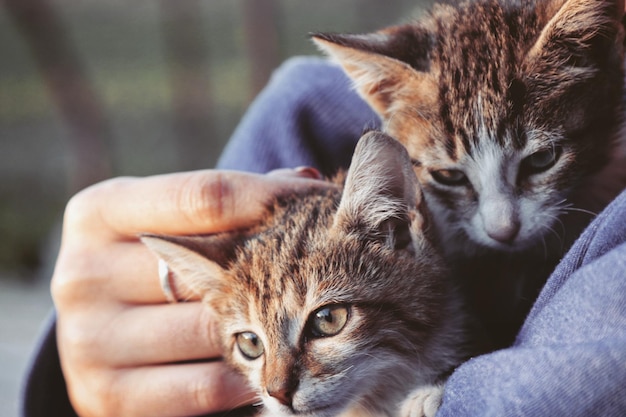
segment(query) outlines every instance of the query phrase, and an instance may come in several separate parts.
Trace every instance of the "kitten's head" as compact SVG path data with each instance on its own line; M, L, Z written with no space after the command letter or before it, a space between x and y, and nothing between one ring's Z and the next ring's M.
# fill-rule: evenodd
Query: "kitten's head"
M447 324L450 308L445 267L424 226L425 217L415 176L406 150L396 141L380 133L370 132L359 141L342 193L339 188L282 197L271 207L269 217L264 224L244 233L197 237L143 237L144 242L166 261L177 277L195 287L220 320L225 358L246 377L259 394L270 415L334 416L355 403L368 408L392 408L399 402L400 396L419 382L429 382L458 363L461 355L449 345L458 345L462 335ZM437 333L444 328L448 329L445 340Z
M624 8L623 0L548 0L507 2L492 0L481 0L457 6L439 6L418 22L394 27L366 35L314 34L318 46L341 64L362 96L382 118L385 130L407 147L426 198L448 247L457 242L504 250L516 250L536 244L553 226L572 190L606 164L621 120L623 31L621 21Z

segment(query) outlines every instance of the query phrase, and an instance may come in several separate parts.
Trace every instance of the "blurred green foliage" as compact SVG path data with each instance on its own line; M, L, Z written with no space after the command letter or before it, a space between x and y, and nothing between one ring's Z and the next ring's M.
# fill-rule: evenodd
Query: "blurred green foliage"
M164 32L170 22L171 0L47 0L61 24L82 73L90 83L102 108L109 132L104 146L112 167L109 175L145 175L194 168L211 167L255 92L250 85L251 72L257 67L250 60L245 11L256 0L179 0L180 4L191 1L200 12L191 17L199 29L202 60L199 66L177 66L169 61ZM7 270L27 277L40 264L42 245L53 224L60 222L63 205L75 190L76 140L76 133L61 110L45 73L25 35L25 29L5 5L0 5L0 279ZM317 31L365 32L403 20L419 6L417 1L359 0L318 0L311 2L292 0L276 0L271 26L276 30L276 65L289 56L317 53L307 38L307 33ZM201 87L210 98L210 137L201 137L194 141L183 141L176 127L172 72L207 80ZM190 164L185 157L191 153L203 155L201 160ZM184 30L186 23L178 18L178 30ZM38 2L29 1L34 8Z

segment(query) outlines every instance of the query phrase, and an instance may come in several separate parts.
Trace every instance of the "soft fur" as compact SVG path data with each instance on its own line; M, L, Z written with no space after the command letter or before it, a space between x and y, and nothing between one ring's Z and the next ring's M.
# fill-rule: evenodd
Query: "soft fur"
M278 198L270 207L266 220L256 228L238 233L196 237L144 236L143 240L156 254L167 262L179 281L184 281L204 296L204 300L220 320L225 360L246 377L263 402L267 416L432 416L438 408L446 376L472 352L468 334L468 320L456 291L449 281L448 271L429 233L427 217L407 152L399 143L379 132L368 132L359 142L342 192L340 187ZM348 321L340 332L332 336L319 336L311 329L313 316L323 306L345 306L349 311ZM253 331L266 349L258 359L247 359L237 346L237 334ZM230 255L218 259L217 253Z
M439 5L418 21L363 35L319 34L313 36L319 47L337 61L354 81L355 88L381 117L385 131L407 147L444 249L473 298L474 308L483 318L497 346L509 345L547 276L591 218L622 190L626 183L626 162L622 145L623 43L623 1L609 0L481 0L454 5Z

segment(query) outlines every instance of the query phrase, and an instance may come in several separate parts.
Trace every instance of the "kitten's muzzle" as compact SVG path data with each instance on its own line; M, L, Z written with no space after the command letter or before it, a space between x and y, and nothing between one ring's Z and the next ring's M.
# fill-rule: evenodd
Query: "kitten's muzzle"
M519 234L521 226L521 222L514 206L506 199L490 197L487 202L483 204L480 210L480 215L485 233L492 239L497 242L504 244L511 244Z

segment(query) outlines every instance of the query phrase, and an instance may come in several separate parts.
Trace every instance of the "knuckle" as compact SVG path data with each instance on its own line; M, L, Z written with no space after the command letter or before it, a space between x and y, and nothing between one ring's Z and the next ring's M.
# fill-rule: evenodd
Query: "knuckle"
M87 369L100 366L102 359L102 342L100 333L90 326L91 319L79 315L70 317L60 316L57 326L59 348L67 359L68 366L78 369Z
M92 396L90 392L86 392L86 388L78 389L74 389L70 386L68 389L68 394L73 407L80 417L103 417L105 416L103 407L106 407L106 404L100 405L96 405L96 401Z
M189 305L193 304L197 308L197 312L189 315L184 328L182 327L173 330L182 343L199 346L206 355L211 358L217 358L222 356L224 347L219 330L219 326L212 310L208 308L202 303L189 303Z
M70 246L66 245L61 251L57 260L51 282L51 293L57 307L62 307L74 305L79 302L84 302L90 300L90 296L96 288L96 283L101 273L101 269L97 264L100 262L89 247L80 245L74 245Z
M65 228L71 228L72 230L79 231L85 228L90 229L94 221L98 221L101 214L101 209L100 205L105 195L115 195L120 188L125 187L128 182L132 180L130 177L119 177L112 178L90 186L80 191L70 198L65 208L64 217Z
M55 303L72 305L80 301L91 301L95 295L101 294L100 291L106 282L111 266L110 257L106 247L113 242L102 235L106 229L101 226L107 224L102 217L101 201L108 201L101 196L116 195L118 189L128 182L130 178L118 177L89 187L73 196L66 205L61 248L56 263L51 282L51 291Z
M204 326L205 338L208 346L212 346L222 350L223 344L219 331L219 327L216 320L213 319L208 321L208 324Z
M191 224L205 225L218 223L222 219L231 211L233 204L233 191L229 180L225 174L219 172L215 172L209 181L205 176L197 175L191 176L177 191L176 202L183 214Z
M94 185L79 192L71 197L65 207L64 220L65 224L71 224L69 225L79 224L82 222L87 214L91 212L92 208L92 200L94 195L97 191L98 185Z
M224 398L230 394L224 387L226 377L224 372L219 371L215 371L203 378L199 378L191 383L191 398L194 403L194 408L198 410L219 410L224 408L223 406Z
M124 415L126 416L130 414L124 413L123 406L124 402L123 399L124 395L120 395L120 391L124 392L123 386L118 375L124 371L120 371L118 372L108 372L105 377L100 380L100 384L96 387L98 390L97 399L98 407L101 411L103 416L111 417Z
M202 305L201 313L199 314L195 324L196 333L199 338L195 340L200 340L212 351L216 349L222 350L222 342L219 331L219 327L212 310Z
M121 411L121 405L119 397L116 393L118 384L117 383L114 372L91 372L88 378L82 377L80 381L68 385L68 393L71 402L77 414L83 417L108 417L119 416Z
M193 403L194 401L193 408L199 410L211 410L214 402L214 394L211 389L213 384L209 383L207 379L203 378L193 382L191 386L191 396Z
M79 284L85 277L85 272L88 268L84 264L89 257L79 252L74 255L62 250L57 261L51 281L51 294L56 304L65 304L72 301L75 297Z

